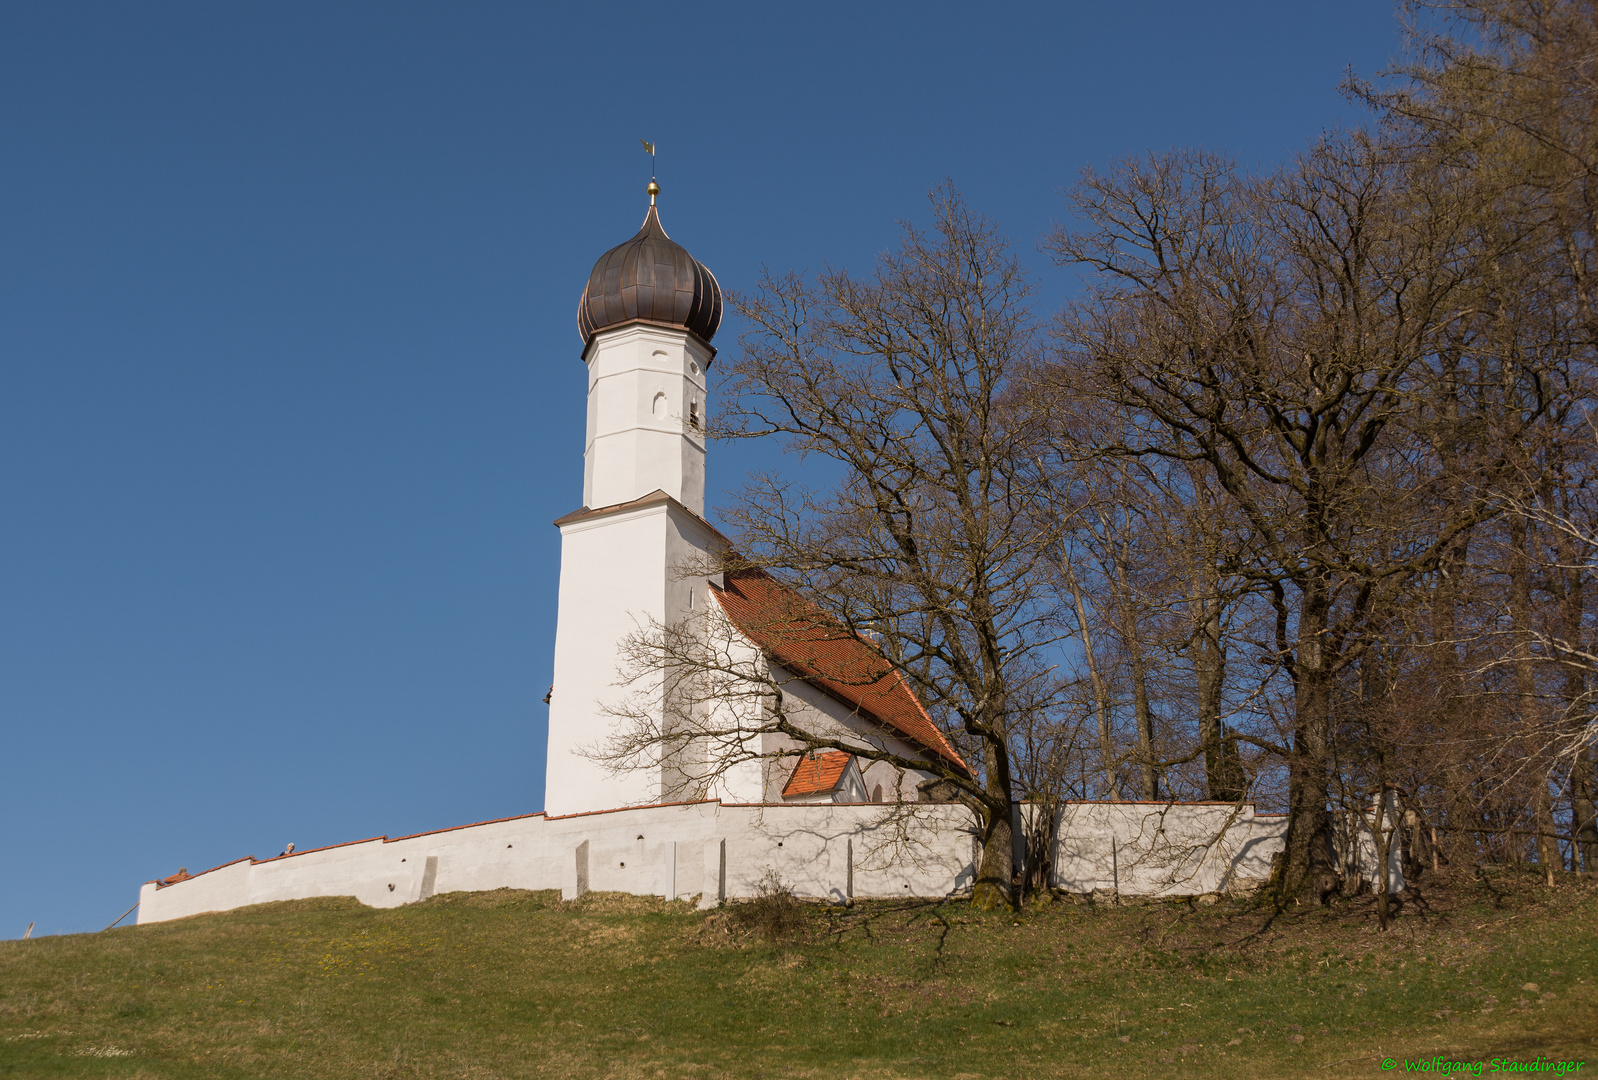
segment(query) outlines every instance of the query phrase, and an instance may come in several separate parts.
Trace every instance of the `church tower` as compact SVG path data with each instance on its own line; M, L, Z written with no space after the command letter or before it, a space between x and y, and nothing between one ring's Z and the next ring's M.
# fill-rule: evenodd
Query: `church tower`
M578 322L588 374L583 507L557 520L562 537L554 677L550 700L545 810L553 816L660 802L671 797L670 773L662 765L613 775L589 756L626 723L612 711L643 687L620 687L618 644L630 634L678 621L708 601L706 579L684 574L723 541L704 520L707 374L716 352L710 344L723 314L720 288L711 272L664 233L655 203L660 188L651 181L648 213L636 236L605 253L594 266L579 303Z

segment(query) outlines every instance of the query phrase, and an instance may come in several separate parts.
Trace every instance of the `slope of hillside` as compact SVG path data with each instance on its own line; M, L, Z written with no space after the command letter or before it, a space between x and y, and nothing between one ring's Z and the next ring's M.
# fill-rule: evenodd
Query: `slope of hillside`
M1481 882L1425 882L1387 935L1375 931L1365 902L1267 921L1263 913L1232 904L1119 907L1058 903L1020 918L974 916L958 904L806 908L775 901L701 914L687 906L598 894L564 906L552 893L455 894L384 912L337 900L285 903L100 934L0 942L0 1076L59 1077L964 1077L1200 1074L1220 1077L1373 1075L1433 1056L1468 1061L1568 1059L1598 1061L1598 886L1572 877L1550 893L1529 877L1498 870Z

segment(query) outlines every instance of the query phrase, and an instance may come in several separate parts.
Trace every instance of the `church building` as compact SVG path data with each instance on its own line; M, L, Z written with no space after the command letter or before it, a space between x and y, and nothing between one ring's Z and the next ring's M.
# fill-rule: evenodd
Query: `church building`
M831 624L793 592L759 570L715 571L730 543L705 519L706 435L714 337L722 319L722 296L715 276L665 233L658 214L658 185L650 182L648 211L639 233L598 258L579 301L578 323L588 375L583 507L556 520L562 537L559 603L546 770L546 813L562 815L712 796L740 803L912 801L932 774L907 772L836 749L802 760L793 741L765 732L738 768L693 767L664 752L650 767L619 771L596 757L627 722L662 732L673 724L669 694L646 694L659 716L617 715L620 698L641 696L618 683L618 644L644 628L703 627L707 633L732 633L728 649L745 654L782 693L795 725L917 760L933 754L964 773L966 767L907 685L868 642ZM728 691L726 699L759 703L758 688ZM695 772L715 772L714 783L694 784Z
M715 276L663 231L652 181L646 217L636 235L599 257L582 292L577 316L587 380L583 506L559 518L561 560L543 811L396 838L383 836L262 858L247 856L191 876L186 869L141 887L139 924L267 902L321 896L353 896L371 906L392 907L452 891L557 888L567 900L598 890L692 900L704 907L755 895L774 875L800 896L829 900L957 896L971 889L979 853L971 815L963 804L935 799L934 773L904 766L918 762L969 775L969 768L903 679L871 642L847 630L778 579L731 556L732 544L705 518L706 428L723 297ZM1217 891L1266 877L1286 820L1232 804L1081 803L1063 808L1051 857L1054 887L1084 893L1187 895ZM672 663L638 663L652 641L676 641L725 659L694 697ZM896 756L899 766L860 755L872 747ZM829 744L810 750L795 732Z

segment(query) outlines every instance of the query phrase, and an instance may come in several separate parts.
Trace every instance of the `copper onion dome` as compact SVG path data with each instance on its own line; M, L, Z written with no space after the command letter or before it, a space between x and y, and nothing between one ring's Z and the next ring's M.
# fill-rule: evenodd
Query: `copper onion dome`
M659 190L651 183L651 203L643 225L634 237L604 254L595 264L579 302L578 323L585 348L601 330L637 320L684 328L708 343L718 328L722 313L721 291L713 274L666 234L661 226L653 196Z

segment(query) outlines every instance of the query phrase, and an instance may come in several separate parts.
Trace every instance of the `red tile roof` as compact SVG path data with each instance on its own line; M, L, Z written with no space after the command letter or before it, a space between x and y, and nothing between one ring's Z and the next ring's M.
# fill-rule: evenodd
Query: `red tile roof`
M968 767L932 721L911 689L878 649L763 571L751 569L725 573L725 587L711 591L736 627L767 654L802 679L869 718L966 772Z
M827 751L802 755L782 793L783 798L826 793L835 790L841 781L853 755L840 751Z

